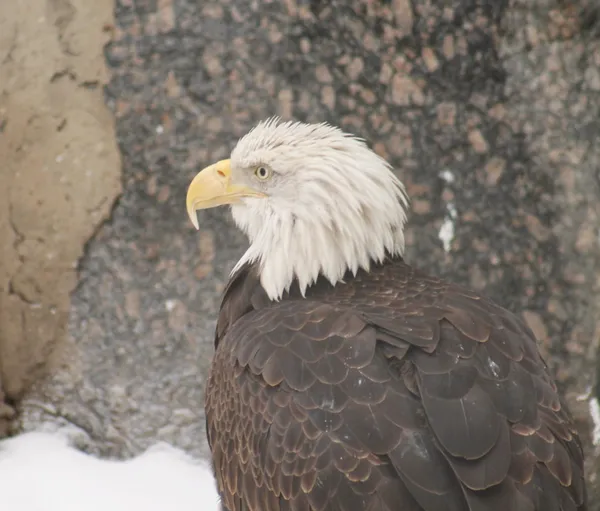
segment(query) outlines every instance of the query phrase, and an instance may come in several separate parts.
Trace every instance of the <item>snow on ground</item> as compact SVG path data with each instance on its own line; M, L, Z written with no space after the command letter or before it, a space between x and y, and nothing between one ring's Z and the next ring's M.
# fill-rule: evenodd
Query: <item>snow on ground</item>
M190 458L183 452L165 444L158 444L136 458L126 461L116 461L102 460L86 454L70 446L65 435L35 432L0 441L0 508L24 511L193 511L219 511L218 500L212 473L207 464Z

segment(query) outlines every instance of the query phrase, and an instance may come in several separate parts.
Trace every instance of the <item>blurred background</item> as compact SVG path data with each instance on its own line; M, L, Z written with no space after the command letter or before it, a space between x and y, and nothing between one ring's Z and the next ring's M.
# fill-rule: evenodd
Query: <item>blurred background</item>
M304 121L328 121L366 138L377 152L392 162L412 198L407 260L427 271L473 287L520 315L533 330L576 420L584 442L593 511L599 510L600 409L596 381L600 328L600 6L596 0L62 0L0 1L0 435L67 428L79 447L98 456L126 459L163 440L196 456L206 455L203 409L203 382L212 352L213 332L221 291L246 242L224 209L202 211L200 232L193 230L183 206L187 184L200 168L228 155L236 140L260 120L275 114Z

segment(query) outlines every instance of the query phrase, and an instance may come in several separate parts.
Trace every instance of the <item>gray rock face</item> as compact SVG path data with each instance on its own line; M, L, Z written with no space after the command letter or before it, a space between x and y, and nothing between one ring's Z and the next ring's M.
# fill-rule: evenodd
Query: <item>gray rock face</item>
M113 203L120 191L121 168L112 115L106 106L100 84L109 78L102 47L110 40L101 27L112 18L112 0L100 0L91 4L85 0L33 0L26 2L0 2L0 408L0 437L7 433L14 411L12 407L34 382L46 375L64 341L70 308L70 294L77 283L77 265L87 241L110 212ZM90 30L89 19L94 19L95 30Z
M596 357L600 335L600 250L598 227L600 220L600 73L599 10L592 1L567 8L558 0L486 0L312 1L288 0L284 2L165 0L145 1L117 0L115 32L105 54L113 76L106 90L106 102L115 114L117 135L123 159L123 193L106 224L90 242L80 264L80 282L72 297L69 331L71 349L63 370L35 390L22 402L21 427L32 430L41 423L75 425L85 449L107 456L128 457L162 439L198 455L206 454L203 412L203 380L212 352L212 340L220 293L234 263L247 245L224 209L202 212L200 233L194 231L185 215L184 198L187 185L199 168L227 155L236 140L259 120L274 114L309 121L330 121L369 140L376 151L394 164L412 199L407 259L421 268L480 290L524 318L533 329L580 426L588 458L591 496L594 503L597 450L594 439Z

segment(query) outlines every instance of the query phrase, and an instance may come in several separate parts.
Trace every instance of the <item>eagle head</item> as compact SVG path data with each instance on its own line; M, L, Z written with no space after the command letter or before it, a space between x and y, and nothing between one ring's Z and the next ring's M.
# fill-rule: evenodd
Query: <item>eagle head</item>
M250 246L233 271L246 263L258 263L261 283L270 298L277 301L296 279L302 293L322 274L334 286L350 269L355 275L359 268L367 270L373 262L380 262L387 256L402 256L404 249L404 227L408 202L404 186L392 171L389 164L370 149L363 140L325 123L309 124L272 118L260 123L238 141L229 159L220 161L206 168L196 175L188 188L186 204L191 222L198 228L197 210L229 204L235 223L249 238Z

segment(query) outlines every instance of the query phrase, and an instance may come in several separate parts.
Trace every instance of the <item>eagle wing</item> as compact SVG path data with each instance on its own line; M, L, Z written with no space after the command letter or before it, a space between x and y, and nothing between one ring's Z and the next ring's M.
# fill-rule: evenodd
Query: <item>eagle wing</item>
M342 297L334 303L318 299L286 300L242 316L221 339L210 373L206 401L207 427L216 476L223 502L230 511L395 511L581 511L585 509L582 449L570 417L539 354L533 334L509 312L455 285L424 296L425 284L415 287L412 296L391 295L387 289L364 297Z

